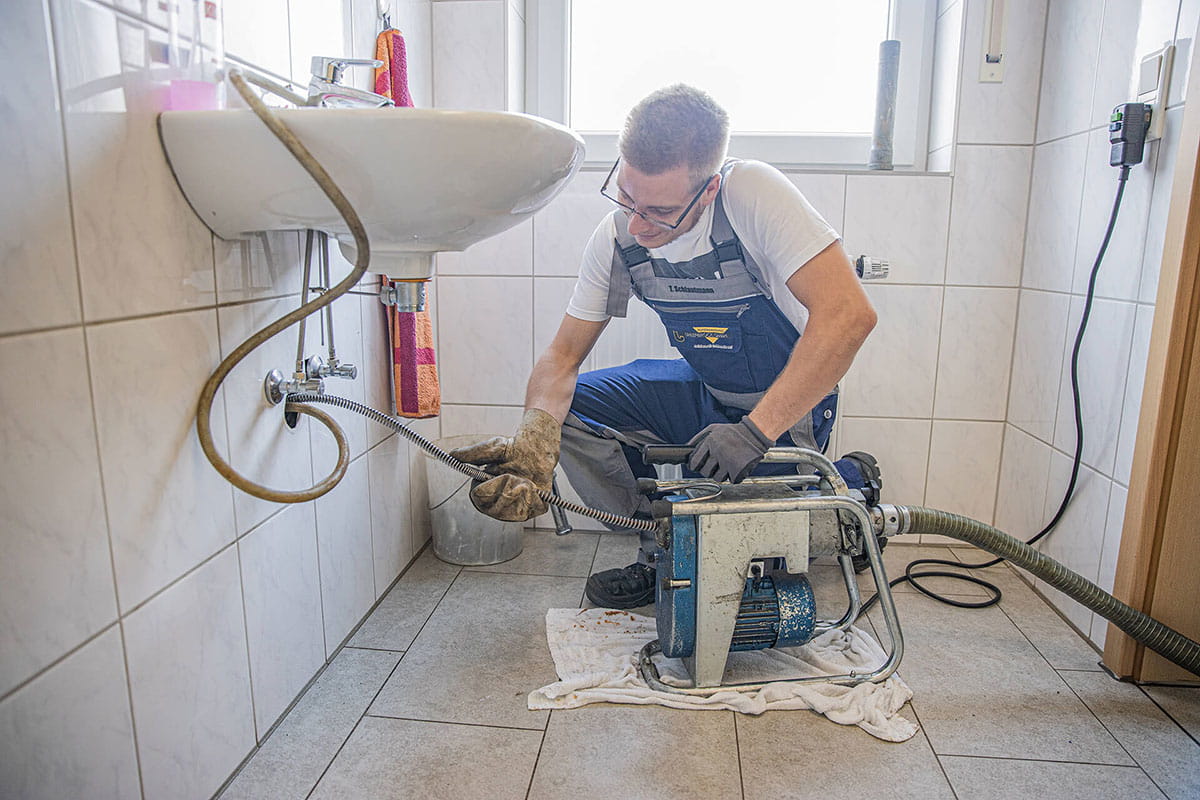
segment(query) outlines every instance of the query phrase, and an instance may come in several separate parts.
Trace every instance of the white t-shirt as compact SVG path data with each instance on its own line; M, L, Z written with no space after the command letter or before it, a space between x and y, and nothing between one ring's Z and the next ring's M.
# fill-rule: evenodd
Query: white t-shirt
M729 220L743 247L757 261L774 301L799 332L803 332L808 316L807 310L786 286L787 280L810 260L839 238L838 234L814 209L790 180L774 167L760 161L742 161L735 164L725 176L720 193ZM601 322L610 318L606 312L615 236L614 224L626 224L624 215L614 214L607 217L596 227L584 252L580 272L566 313L581 320ZM692 229L663 246L649 250L650 256L674 263L685 262L713 250L710 239L714 212L710 203Z

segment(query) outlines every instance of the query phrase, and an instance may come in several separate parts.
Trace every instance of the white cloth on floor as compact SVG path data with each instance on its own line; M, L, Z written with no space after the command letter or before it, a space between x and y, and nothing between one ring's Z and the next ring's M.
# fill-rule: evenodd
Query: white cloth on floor
M872 671L884 662L887 655L871 635L853 626L846 632L830 631L799 647L731 653L727 666L735 680L768 684L750 693L724 689L706 697L656 691L646 686L636 664L642 646L657 638L655 619L622 611L599 609L549 609L546 616L547 639L560 681L529 693L529 709L568 709L599 702L663 705L683 709L727 709L755 715L771 709L814 709L840 725L857 725L880 739L900 742L914 736L918 726L898 713L913 693L896 674L879 684L868 682L849 687L830 683L797 684L782 682L790 678ZM655 661L664 684L689 687L690 680L681 660L657 656Z

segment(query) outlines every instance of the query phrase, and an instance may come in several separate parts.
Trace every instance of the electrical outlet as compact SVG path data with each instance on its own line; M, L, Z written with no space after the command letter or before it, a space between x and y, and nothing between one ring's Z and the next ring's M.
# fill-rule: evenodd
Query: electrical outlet
M1164 130L1169 88L1175 50L1175 45L1167 43L1163 48L1147 55L1141 59L1133 79L1136 101L1147 104L1151 110L1150 124L1146 131L1146 142L1161 138Z

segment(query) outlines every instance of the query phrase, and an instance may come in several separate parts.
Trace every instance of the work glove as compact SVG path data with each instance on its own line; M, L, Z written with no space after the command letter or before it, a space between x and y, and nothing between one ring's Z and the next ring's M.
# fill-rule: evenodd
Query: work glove
M461 461L480 466L497 477L484 481L477 481L470 492L471 503L483 514L504 521L525 521L548 512L548 504L538 496L538 490L551 491L554 470L558 460L562 425L552 416L541 409L528 409L516 433L510 437L497 437L472 445L452 450L450 454Z
M718 423L710 425L701 431L687 443L694 448L688 462L688 468L714 480L739 483L751 472L774 442L766 437L746 415L738 423Z

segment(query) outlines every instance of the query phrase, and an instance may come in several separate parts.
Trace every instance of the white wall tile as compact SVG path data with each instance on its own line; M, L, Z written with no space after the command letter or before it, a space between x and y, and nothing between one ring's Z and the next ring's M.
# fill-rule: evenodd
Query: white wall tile
M432 62L436 80L434 86L434 106L442 108L505 110L506 74L504 26L506 9L505 0L473 0L469 2L436 2L432 8Z
M1128 495L1128 490L1114 483L1110 492L1104 536L1104 541L1101 553L1097 584L1101 588L1109 592L1113 590ZM1108 620L1097 614L1093 614L1089 637L1096 646L1102 648L1105 642L1108 625Z
M845 217L846 175L809 173L793 173L786 176L801 192L818 213L837 231L842 231Z
M262 397L262 381L269 371L277 369L289 376L295 368L297 327L293 326L259 346L234 368L223 383L230 447L226 457L234 468L253 482L275 489L294 491L310 487L313 483L312 455L307 418L301 416L295 430L284 424L283 404L270 408ZM252 334L297 307L297 298L287 298L219 308L218 313L223 357ZM234 497L238 534L245 533L279 509L278 505L235 490Z
M1153 186L1138 297L1142 303L1156 303L1159 277L1163 255L1167 224L1170 214L1171 197L1176 167L1183 113L1183 107L1168 110L1163 140L1149 146L1156 151L1154 166Z
M1083 461L1106 475L1112 475L1126 385L1126 377L1137 306L1131 303L1097 300L1094 304L1081 347L1078 362L1081 410L1084 430ZM1076 297L1072 302L1069 327L1064 345L1063 365L1054 438L1054 445L1064 452L1073 453L1076 446L1076 436L1070 373L1071 354L1083 307L1083 299Z
M232 546L124 619L130 685L144 790L147 797L207 797L213 793L256 744L237 552Z
M1022 287L1066 292L1071 286L1085 171L1088 138L1083 134L1036 147L1034 152L1032 185L1024 250Z
M497 436L511 436L520 423L524 410L522 406L466 406L450 405L445 408L442 423L442 437L451 437L469 435L479 435L481 439Z
M4 23L0 28L0 52L4 52L12 72L5 88L5 122L0 127L0 175L4 175L5 189L0 195L0 276L6 289L0 295L0 333L69 324L81 318L68 198L62 124L42 1L18 0L6 5Z
M1099 50L1100 33L1104 4L1086 0L1060 0L1049 4L1037 128L1037 142L1043 142L1083 131L1089 126Z
M0 383L0 450L6 454L7 465L0 491L0 610L0 696L117 618L117 611L90 399L79 395L87 374L83 336L79 329L5 338L0 341L0 370L7 375L24 377Z
M415 447L400 437L392 436L368 452L368 462L372 539L376 596L381 595L412 557L411 521L410 506L413 501L410 490L410 448Z
M206 460L196 434L194 412L209 366L217 360L216 314L208 310L134 320L90 327L88 336L100 447L118 590L122 609L130 609L233 540L235 531L231 487ZM227 452L223 401L218 391L211 416L214 442L219 452ZM134 398L153 398L153 402L137 403Z
M1032 164L1032 147L988 147L960 145L958 149L950 217L947 283L987 286L1017 286L1020 282L1023 246Z
M847 178L846 216L844 235L847 252L853 257L863 254L889 259L891 268L888 281L895 283L941 283L944 279L950 200L951 178L938 176L851 176Z
M504 276L527 276L532 274L533 252L533 220L528 220L508 230L478 243L461 252L442 252L437 255L437 272L438 276L461 275Z
M252 238L236 240L213 239L216 270L217 297L219 303L254 300L296 293L301 287L303 263L302 258L301 237L294 231L257 232Z
M1148 149L1145 163L1132 169L1126 184L1115 227L1097 274L1096 296L1132 300L1137 298L1142 269L1154 171L1154 150ZM1103 129L1090 133L1083 198L1074 266L1073 293L1086 294L1090 276L1110 218L1118 185L1118 169L1109 165L1109 151L1108 130Z
M323 611L326 656L331 655L370 608L376 599L374 580L369 477L366 458L359 458L351 463L344 478L332 491L315 501L318 547L320 570L321 607Z
M290 505L239 541L242 580L256 727L260 739L325 661L321 595L313 504Z
M929 458L931 424L930 420L914 420L875 418L843 417L840 423L840 449L846 452L858 450L869 452L877 458L883 478L881 502L917 505L923 504Z
M608 172L604 171L580 171L562 192L533 218L534 234L534 275L577 276L585 247L597 225L614 206L598 193Z
M100 800L141 797L124 663L119 629L115 626L0 704L0 781L6 796L28 800L54 800L85 797Z
M930 448L928 475L924 502L927 506L967 516L990 524L993 518L1004 427L1003 423L934 420Z
M1038 549L1093 582L1097 581L1112 482L1093 470L1081 465L1072 500L1054 531L1036 545ZM1071 457L1056 451L1052 454L1047 485L1047 495L1043 511L1044 519L1048 522L1060 506L1071 471ZM1052 603L1081 631L1087 632L1091 624L1091 612L1039 579L1036 587Z
M969 288L947 287L941 325L934 417L957 419L1004 420L1011 361L1008 346L1013 340L1016 325L1018 289Z
M290 46L288 0L242 0L223 4L224 22L224 43L227 55L246 62L285 78L290 75Z
M118 16L115 12L77 0L55 5L57 49L73 56L60 61L72 203L86 319L98 320L212 304L215 296L211 234L191 210L175 182L159 142L156 119L163 97L162 87L149 79L149 38L165 40L165 34Z
M958 124L958 142L963 143L1031 144L1034 139L1035 114L1031 105L1039 90L1046 16L1047 0L1019 0L1006 4L1004 70L1004 81L997 83L983 83L978 80L984 49L983 31L987 5L985 0L967 0L962 83L959 95Z
M1169 103L1175 105L1182 102L1186 96L1190 75L1190 65L1200 22L1200 0L1181 0L1179 7L1178 23L1175 34L1175 42L1177 49L1175 56L1175 65L1170 86Z
M521 13L511 2L506 8L506 56L505 60L506 94L506 102L505 107L507 111L521 112L525 111L525 85L526 81L525 68L525 23Z
M1008 422L1047 442L1052 439L1057 409L1058 393L1063 365L1062 357L1068 322L1069 298L1064 295L1022 290L1020 301L1008 404Z
M573 278L545 277L534 278L533 327L533 351L535 360L542 354L552 341L561 323L576 282Z
M1113 109L1116 105L1136 99L1133 80L1136 66L1140 61L1138 50L1139 26L1132 23L1140 18L1143 0L1105 0L1099 42L1099 58L1096 70L1096 84L1094 90L1090 126L1107 126ZM1153 49L1161 47L1161 41Z
M1043 515L1047 490L1047 480L1052 449L1049 445L1029 435L1012 425L1007 425L1005 431L995 513L995 527L1021 540L1027 540L1041 530L1047 520Z
M351 40L352 30L350 0L288 0L288 17L290 37L290 47L291 75L298 85L307 86L311 76L311 59L315 56L362 58L374 58L374 47L368 52L356 53L346 47ZM350 67L346 79L362 79L373 75L373 69L366 67Z
M841 413L858 416L928 417L932 414L943 288L935 286L893 286L867 285L867 293L878 315L878 323L856 357L841 396Z
M952 144L955 139L955 120L961 69L963 25L963 3L957 3L936 20L931 99L929 142L928 149L934 151Z
M428 486L426 477L425 462L428 460L423 449L414 444L408 448L408 466L407 471L410 501L410 510L409 549L414 559L431 537L431 516L428 505ZM441 436L441 419L412 420L408 426L428 440L436 440ZM385 586L378 589L380 593L386 590Z
M1130 483L1131 473L1147 365L1154 309L1148 306L1138 306L1134 326L1127 373L1124 386L1124 399L1122 404L1120 430L1112 476L1117 483L1126 485Z
M440 375L444 402L451 403L523 404L525 387L533 363L532 344L532 278L439 278L439 315Z

